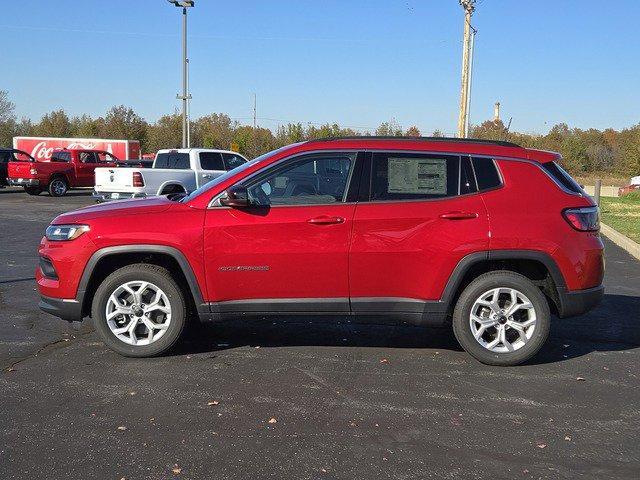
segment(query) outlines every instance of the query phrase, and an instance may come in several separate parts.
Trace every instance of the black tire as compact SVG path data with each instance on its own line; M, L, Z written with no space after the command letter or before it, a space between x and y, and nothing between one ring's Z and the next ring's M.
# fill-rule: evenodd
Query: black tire
M49 193L53 197L59 197L63 196L67 193L69 186L67 180L63 177L55 177L51 179L47 188Z
M132 357L150 357L163 354L173 347L181 337L185 324L187 312L187 305L183 293L172 277L169 271L160 266L148 264L133 264L121 268L110 274L99 286L94 296L91 310L94 327L107 346L121 355ZM112 332L107 323L106 310L109 298L119 286L131 281L144 281L155 285L165 293L168 299L171 310L171 319L168 327L162 336L148 345L132 345L121 340Z
M480 276L470 283L464 290L457 301L453 315L453 328L456 338L464 350L479 361L487 365L510 366L521 364L536 355L547 339L550 327L550 311L547 299L537 286L524 276L510 271L493 271ZM517 290L526 296L534 307L536 319L536 325L530 338L517 350L510 352L493 352L479 343L474 336L470 324L471 311L477 299L487 291L501 287L509 288Z
M25 192L30 195L36 196L40 194L42 191L40 187L30 186L26 186L24 187L23 187Z

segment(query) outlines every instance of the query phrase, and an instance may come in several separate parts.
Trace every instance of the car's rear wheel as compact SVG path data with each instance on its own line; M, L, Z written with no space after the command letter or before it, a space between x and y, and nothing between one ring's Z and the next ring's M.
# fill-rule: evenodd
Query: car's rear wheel
M30 186L26 186L25 185L24 190L27 194L36 196L40 194L42 191L40 187Z
M68 184L65 178L59 177L54 177L49 183L48 187L48 191L51 196L55 197L59 197L63 196L67 193L68 189Z
M463 348L476 359L485 364L505 366L520 364L532 358L544 344L548 336L550 325L550 314L548 302L540 289L527 278L514 272L506 271L495 271L481 275L466 287L457 301L453 316L453 325L455 336Z
M92 318L96 329L108 347L123 355L134 357L146 357L159 355L169 350L179 339L183 331L186 317L186 303L182 292L167 270L159 266L147 264L134 264L119 269L108 276L97 289L92 304Z

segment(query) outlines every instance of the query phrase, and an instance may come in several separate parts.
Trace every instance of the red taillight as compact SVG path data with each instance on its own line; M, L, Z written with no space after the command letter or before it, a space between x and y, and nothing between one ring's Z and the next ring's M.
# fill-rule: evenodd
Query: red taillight
M562 212L565 219L573 228L579 231L599 231L599 212L598 207L568 208Z
M144 187L144 182L142 174L139 172L133 172L133 187Z

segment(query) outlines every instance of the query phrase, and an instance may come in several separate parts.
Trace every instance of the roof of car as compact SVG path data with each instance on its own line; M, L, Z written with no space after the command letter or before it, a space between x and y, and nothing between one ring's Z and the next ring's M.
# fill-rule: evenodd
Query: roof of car
M468 138L431 137L406 137L384 136L354 136L350 137L334 137L314 139L303 143L310 149L326 149L335 148L338 144L341 148L358 149L391 149L457 153L473 155L477 155L523 159L531 160L543 163L557 160L562 157L558 153L540 150L525 148L514 143L505 141Z
M348 136L344 137L328 137L310 140L312 142L338 140L382 140L415 141L438 142L445 142L481 144L489 144L512 147L521 147L517 144L510 142L498 140L480 139L469 138L447 137L400 136Z

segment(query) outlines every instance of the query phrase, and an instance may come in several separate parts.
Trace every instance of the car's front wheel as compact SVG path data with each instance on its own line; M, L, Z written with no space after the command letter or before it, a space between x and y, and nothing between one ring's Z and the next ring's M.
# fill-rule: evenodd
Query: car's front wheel
M494 271L479 276L464 289L455 306L453 317L453 325L455 336L463 348L480 362L491 365L507 366L520 364L533 357L540 349L547 339L550 327L550 310L546 298L539 288L523 275L509 271Z
M133 264L119 269L109 275L98 288L93 299L92 308L92 317L96 330L109 347L122 355L134 357L148 357L162 354L174 346L181 336L185 324L186 314L186 303L182 292L167 270L157 265L143 264Z

